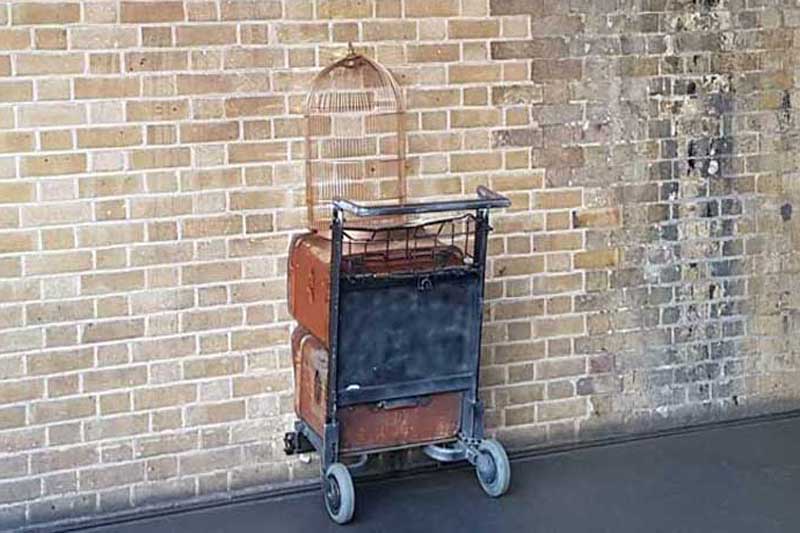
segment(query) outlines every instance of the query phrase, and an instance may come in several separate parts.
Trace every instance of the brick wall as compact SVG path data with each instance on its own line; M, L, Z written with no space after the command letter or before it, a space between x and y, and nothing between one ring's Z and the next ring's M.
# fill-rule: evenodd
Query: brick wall
M300 104L311 75L343 53L349 40L391 68L405 88L409 111L409 182L412 197L468 193L486 183L512 197L514 206L494 219L482 375L489 425L511 446L553 443L781 409L800 404L800 298L798 126L796 115L800 6L793 0L302 0L0 2L0 516L2 525L51 521L315 476L315 468L283 457L279 440L293 420L284 259L290 236L304 227Z

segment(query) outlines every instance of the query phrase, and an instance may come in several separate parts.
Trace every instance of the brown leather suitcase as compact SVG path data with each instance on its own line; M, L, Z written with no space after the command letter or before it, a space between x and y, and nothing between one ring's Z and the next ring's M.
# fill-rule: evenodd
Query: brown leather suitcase
M289 312L301 325L312 333L325 347L329 347L330 281L330 264L331 252L330 241L316 233L296 235L290 244L288 271L288 298ZM403 248L377 253L372 250L368 253L361 251L363 245L345 242L341 269L346 273L362 273L385 274L402 271L421 271L443 266L454 266L463 264L465 254L456 246L441 246L436 248L424 247L413 250L413 255Z
M436 394L412 399L340 407L338 411L341 448L343 452L355 452L365 449L393 448L408 445L446 440L455 436L459 429L461 392ZM295 413L316 432L322 435L327 411L327 390L328 352L319 340L299 325L292 334L292 347L295 382Z

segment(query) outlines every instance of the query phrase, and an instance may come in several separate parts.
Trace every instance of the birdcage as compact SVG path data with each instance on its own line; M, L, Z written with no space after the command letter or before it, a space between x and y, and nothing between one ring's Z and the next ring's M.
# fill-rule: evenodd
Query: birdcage
M395 79L386 68L364 55L358 53L350 46L347 55L324 69L314 79L305 104L306 136L306 200L308 212L308 226L313 231L325 232L330 228L331 202L337 198L381 204L403 203L406 196L405 171L404 110L401 91ZM376 220L362 221L364 225L386 224L387 218Z

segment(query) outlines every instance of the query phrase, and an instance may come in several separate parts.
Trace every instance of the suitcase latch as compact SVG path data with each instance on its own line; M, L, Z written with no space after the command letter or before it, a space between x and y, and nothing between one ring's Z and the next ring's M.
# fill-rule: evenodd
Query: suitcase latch
M418 291L423 292L431 291L433 289L433 285L432 281L429 276L426 276L418 278L417 283L417 287Z

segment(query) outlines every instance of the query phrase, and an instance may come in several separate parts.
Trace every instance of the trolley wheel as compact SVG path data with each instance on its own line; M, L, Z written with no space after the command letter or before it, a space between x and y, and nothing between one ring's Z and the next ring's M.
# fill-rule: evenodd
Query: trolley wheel
M507 490L509 486L511 474L509 461L506 453L503 447L498 441L492 439L482 440L478 447L478 453L475 463L477 477L482 488L488 496L495 497L502 496Z
M341 463L334 463L328 467L323 480L323 493L326 509L331 519L338 524L346 524L352 519L355 507L355 493L351 475L346 466Z

